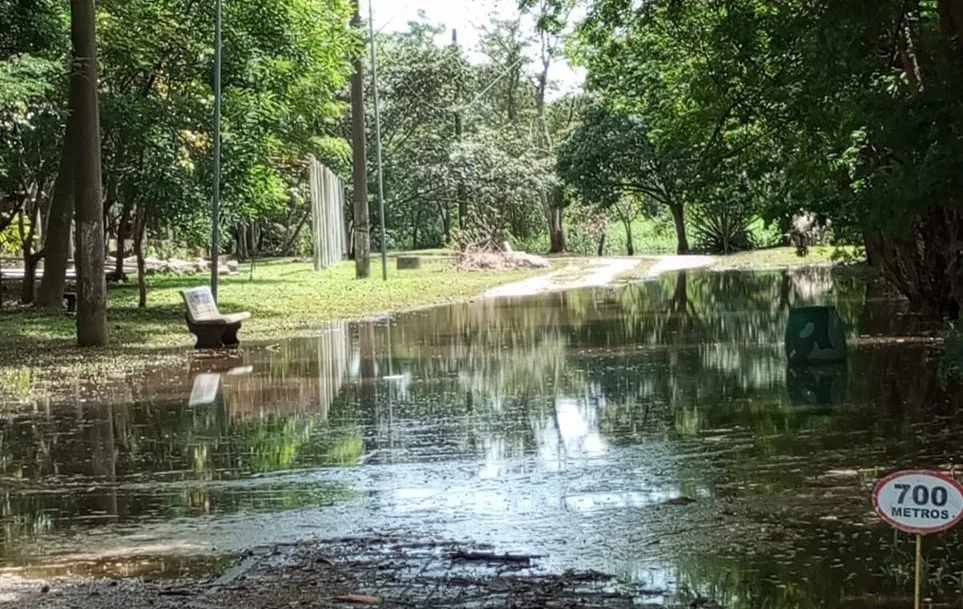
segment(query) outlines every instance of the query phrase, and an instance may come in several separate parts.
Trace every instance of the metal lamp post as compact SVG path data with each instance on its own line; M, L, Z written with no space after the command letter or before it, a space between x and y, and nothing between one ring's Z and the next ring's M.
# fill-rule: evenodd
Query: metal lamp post
M378 195L380 230L380 237L383 281L387 281L386 239L383 172L381 137L379 95L377 77L377 65L375 32L373 22L373 0L368 0L369 19L370 48L372 67L372 82L375 124L377 169L378 181Z
M216 0L215 48L214 83L214 146L213 179L212 224L211 249L211 275L210 282L213 297L216 303L218 290L219 234L220 191L221 185L221 99L222 95L221 86L222 52L222 0Z

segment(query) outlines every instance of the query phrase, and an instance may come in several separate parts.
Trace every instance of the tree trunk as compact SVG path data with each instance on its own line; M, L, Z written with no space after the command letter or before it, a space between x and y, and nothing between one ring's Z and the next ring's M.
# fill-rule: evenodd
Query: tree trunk
M281 252L282 256L294 256L294 250L301 232L310 217L310 209L303 213L301 219L292 235L282 248Z
M139 293L138 308L145 309L147 304L146 275L146 268L143 244L146 233L147 221L147 210L141 210L137 217L134 228L134 247L137 265L138 289Z
M246 234L247 230L246 223L240 222L235 224L234 233L235 233L236 253L240 260L244 261L248 259L247 242Z
M347 255L349 260L356 260L354 243L355 241L354 225L354 221L352 217L347 220Z
M418 211L415 216L412 233L412 250L418 250L418 236L419 228L421 221L421 208L419 207Z
M21 288L21 303L27 305L33 303L35 298L36 273L38 264L40 257L35 254L32 252L24 252L24 276Z
M563 209L557 205L557 195L550 190L544 189L539 194L542 202L543 212L546 219L549 235L549 253L555 254L564 252L565 248L565 240L563 226Z
M117 249L115 257L115 268L111 276L111 281L122 282L126 279L124 269L124 265L125 245L131 228L130 224L131 210L130 206L125 206L119 219L117 225Z
M23 209L19 216L19 229L21 241L22 255L24 266L24 276L21 286L21 303L27 305L32 304L35 298L36 270L41 256L34 252L33 248L39 212L39 203L35 199L30 209L31 217L25 221Z
M634 242L632 230L632 221L623 219L623 224L625 229L626 235L626 248L628 256L635 256L634 246Z
M63 141L58 173L54 186L52 202L47 224L47 229L44 244L44 273L35 300L36 307L51 311L63 309L63 294L66 283L66 273L71 250L71 226L74 213L74 190L72 160L73 146L72 124L74 119L69 118Z
M604 252L606 237L605 233L600 238L597 250L597 254L599 257L603 256Z
M73 61L70 85L70 108L75 119L74 156L75 207L77 219L77 282L78 292L76 321L78 344L82 346L104 346L107 342L105 260L103 204L101 193L101 154L95 16L94 0L71 0L71 35L73 50Z
M673 218L677 239L677 253L681 255L688 254L690 250L686 234L684 214L684 207L680 204L670 202L669 207Z
M468 206L466 190L461 178L459 177L459 182L457 190L459 217L458 216L459 229L463 231L466 230L468 218Z
M870 232L865 226L863 230L863 240L866 257L867 266L871 268L878 268L879 264L879 255L875 241L870 235Z
M451 233L452 223L450 211L443 202L440 206L441 213L444 243L443 245L448 247L451 243Z
M24 254L24 276L21 288L21 303L27 305L33 303L35 295L36 275L39 257L32 253L28 254Z
M352 138L353 158L353 168L354 240L356 271L356 278L366 278L370 276L370 249L369 216L367 190L367 179L365 115L363 92L363 68L361 54L354 56L354 71L351 77ZM352 21L352 28L361 31L360 0L354 0L354 15Z
M564 208L560 207L552 207L551 214L551 218L549 223L550 239L550 253L564 253L566 250L566 241L564 229Z

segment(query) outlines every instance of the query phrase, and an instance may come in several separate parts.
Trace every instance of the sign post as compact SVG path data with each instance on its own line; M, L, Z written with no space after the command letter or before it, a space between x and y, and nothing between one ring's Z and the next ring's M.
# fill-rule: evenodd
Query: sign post
M915 609L921 608L922 539L924 535L936 533L950 529L963 520L963 486L953 478L940 472L920 470L908 470L890 474L876 484L873 494L874 508L879 517L896 529L916 535L915 570Z

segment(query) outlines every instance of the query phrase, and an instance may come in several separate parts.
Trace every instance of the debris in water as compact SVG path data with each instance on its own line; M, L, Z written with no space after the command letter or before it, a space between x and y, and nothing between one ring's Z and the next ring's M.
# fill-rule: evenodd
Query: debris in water
M498 554L490 552L458 550L451 555L452 560L506 563L519 563L529 567L532 560L542 556L503 554Z
M344 596L335 597L335 600L348 603L359 604L378 604L380 600L376 597L367 595L349 594Z
M685 496L675 497L664 502L663 505L687 505L695 503L695 499Z

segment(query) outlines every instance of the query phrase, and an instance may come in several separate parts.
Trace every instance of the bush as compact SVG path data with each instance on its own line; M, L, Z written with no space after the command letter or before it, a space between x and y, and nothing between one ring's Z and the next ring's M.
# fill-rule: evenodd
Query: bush
M18 224L15 222L7 226L4 230L0 231L0 255L5 254L16 254L20 253L22 245L19 233Z
M753 249L756 245L753 240L751 231L755 218L738 207L724 207L713 211L699 210L693 214L690 222L695 236L696 247L704 252L714 254L726 254Z

